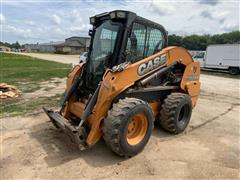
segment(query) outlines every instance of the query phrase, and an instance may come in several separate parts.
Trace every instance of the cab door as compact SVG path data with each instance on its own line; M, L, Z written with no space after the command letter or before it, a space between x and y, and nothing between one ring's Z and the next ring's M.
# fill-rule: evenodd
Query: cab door
M134 24L133 22L132 30L130 35L128 38L126 50L126 61L133 63L143 59L152 55L158 52L162 49L164 44L164 40L162 32L158 29L135 22Z

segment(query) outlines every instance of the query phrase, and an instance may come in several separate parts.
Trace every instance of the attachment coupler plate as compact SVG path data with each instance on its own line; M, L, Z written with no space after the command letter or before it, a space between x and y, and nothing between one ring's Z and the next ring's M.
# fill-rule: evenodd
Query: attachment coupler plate
M79 128L76 128L78 127L71 124L71 123L57 112L51 111L53 110L47 110L44 106L43 109L44 111L50 119L51 121L57 129L60 129L66 134L70 137L71 141L77 144L80 150L82 150L86 149L86 145L85 141L86 133L84 128L83 127Z

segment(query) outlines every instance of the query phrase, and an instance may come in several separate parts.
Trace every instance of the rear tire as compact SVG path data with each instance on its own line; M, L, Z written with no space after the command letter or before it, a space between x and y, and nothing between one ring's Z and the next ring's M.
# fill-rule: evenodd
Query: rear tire
M133 98L126 98L114 104L111 110L109 110L107 118L104 120L103 129L103 137L108 147L119 156L131 157L141 152L147 143L151 135L153 128L153 114L150 106L145 102L139 99Z
M235 67L229 67L229 73L233 75L238 75L239 73L239 68Z
M157 124L160 124L162 128L169 132L173 134L178 134L184 131L188 124L190 120L192 111L192 104L190 96L186 94L180 93L171 93L171 94L167 96L167 97L162 105L162 108L160 114L160 119L157 121L161 121Z

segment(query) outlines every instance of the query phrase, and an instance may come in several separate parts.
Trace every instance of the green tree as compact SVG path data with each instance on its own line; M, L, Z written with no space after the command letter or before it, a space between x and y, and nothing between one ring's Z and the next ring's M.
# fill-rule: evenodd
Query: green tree
M173 35L169 35L168 38L168 42L169 46L181 46L182 42L182 37L180 36L178 36L174 34Z
M175 35L176 34L170 35L168 37L168 42L169 46L181 46L187 49L192 50L206 50L207 46L211 44L231 44L240 43L240 31L235 31L227 33L212 35L191 35L183 37Z
M17 40L15 44L14 42L11 46L13 46L11 47L17 49L21 48L21 46Z

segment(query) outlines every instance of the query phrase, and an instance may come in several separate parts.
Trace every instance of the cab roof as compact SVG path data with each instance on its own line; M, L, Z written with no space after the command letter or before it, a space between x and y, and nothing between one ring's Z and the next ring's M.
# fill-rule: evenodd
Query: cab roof
M113 10L115 11L106 12L90 17L90 24L94 25L98 20L102 21L110 19L124 20L126 21L128 25L130 25L134 22L137 22L150 27L159 29L164 30L167 34L167 32L164 27L160 24L152 21L150 20L137 15L136 13L130 11L120 10ZM120 13L125 14L124 17L117 17L118 12L120 15ZM91 23L91 19L95 19L95 21L93 24L93 20ZM115 16L113 15L114 13L115 15Z

